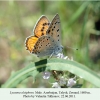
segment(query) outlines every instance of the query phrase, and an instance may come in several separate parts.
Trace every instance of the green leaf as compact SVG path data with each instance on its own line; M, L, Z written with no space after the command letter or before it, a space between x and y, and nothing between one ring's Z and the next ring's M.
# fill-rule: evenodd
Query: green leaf
M28 66L24 68L19 71L18 71L10 77L6 83L1 86L4 88L9 88L16 87L19 83L25 79L30 76L33 76L34 79L38 73L47 70L45 71L51 70L64 71L68 71L78 76L80 76L84 79L98 87L100 87L100 77L94 72L87 67L77 62L68 60L60 59L56 58L52 58L50 59L46 59L33 63L33 62L28 65Z
M67 23L67 26L65 27L68 27L76 21L84 11L86 9L90 2L83 2L81 6L79 8L72 16Z

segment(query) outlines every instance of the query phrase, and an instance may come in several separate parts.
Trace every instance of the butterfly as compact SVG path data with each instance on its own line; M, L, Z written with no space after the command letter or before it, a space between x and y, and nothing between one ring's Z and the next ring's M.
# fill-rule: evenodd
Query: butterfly
M56 14L53 19L51 23L49 21L46 16L42 15L38 21L37 22L35 26L33 31L34 35L28 37L25 42L27 50L31 51L30 52L30 53L35 54L38 56L42 57L43 56L47 56L56 55L62 51L63 47L60 42L60 38L61 38L60 36L61 32L60 19L58 14Z

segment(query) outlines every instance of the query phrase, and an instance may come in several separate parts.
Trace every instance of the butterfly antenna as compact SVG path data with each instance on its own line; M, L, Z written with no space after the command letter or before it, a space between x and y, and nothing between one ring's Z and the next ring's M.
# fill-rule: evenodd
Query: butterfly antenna
M78 48L73 48L68 46L66 47L74 50L78 50Z

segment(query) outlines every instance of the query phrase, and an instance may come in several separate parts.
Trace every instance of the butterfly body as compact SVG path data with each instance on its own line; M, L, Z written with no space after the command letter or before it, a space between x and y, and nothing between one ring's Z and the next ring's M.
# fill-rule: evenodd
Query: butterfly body
M41 57L44 56L56 55L61 52L63 47L62 46L60 43L60 32L61 34L60 30L61 32L60 27L60 21L58 13L53 19L51 23L50 23L46 17L44 16L41 17L37 23L34 29L34 36L31 36L27 38L25 42L26 43L27 51L28 49L31 53L36 54L36 55Z

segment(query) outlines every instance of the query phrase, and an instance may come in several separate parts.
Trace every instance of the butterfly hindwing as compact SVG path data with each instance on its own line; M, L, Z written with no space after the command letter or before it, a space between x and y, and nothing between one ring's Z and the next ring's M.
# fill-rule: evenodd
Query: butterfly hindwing
M37 37L31 36L27 38L26 37L25 46L26 44L26 49L30 51L30 54L34 48L34 46L36 43L38 39Z
M32 53L34 53L38 55L39 56L45 56L53 54L52 53L56 54L55 50L56 51L60 51L59 50L61 51L62 50L60 46L59 47L59 43L58 45L55 40L50 36L49 35L45 35L45 36L40 37L36 44L35 45ZM44 50L44 48L45 48L45 49Z

